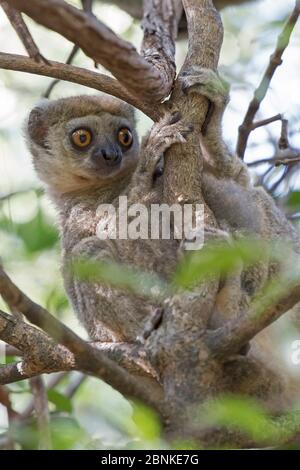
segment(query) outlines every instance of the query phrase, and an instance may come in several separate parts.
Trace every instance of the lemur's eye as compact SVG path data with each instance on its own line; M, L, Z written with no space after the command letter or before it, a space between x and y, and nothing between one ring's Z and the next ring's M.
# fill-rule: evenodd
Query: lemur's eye
M78 129L73 132L71 136L71 140L74 145L79 148L84 148L88 146L91 142L92 138L92 132L86 129Z
M132 144L133 142L133 136L131 131L127 128L121 128L118 133L118 138L119 142L123 147L128 149Z

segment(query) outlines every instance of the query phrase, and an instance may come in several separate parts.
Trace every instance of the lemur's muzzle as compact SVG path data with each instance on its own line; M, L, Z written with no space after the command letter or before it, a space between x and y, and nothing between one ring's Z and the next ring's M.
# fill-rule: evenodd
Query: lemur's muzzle
M93 161L97 164L103 164L103 162L108 166L113 167L111 166L116 166L120 164L122 160L123 156L121 148L119 146L111 144L112 143L107 143L106 145L102 145L98 147L95 148L93 152L91 157Z

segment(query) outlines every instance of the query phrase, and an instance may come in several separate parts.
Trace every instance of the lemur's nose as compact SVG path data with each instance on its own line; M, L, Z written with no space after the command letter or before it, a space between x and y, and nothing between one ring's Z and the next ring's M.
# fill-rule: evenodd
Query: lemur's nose
M119 160L121 153L116 149L108 153L106 149L102 149L101 152L104 159L104 160L113 162Z
M106 145L108 146L96 148L93 153L92 156L93 160L99 163L99 159L105 162L108 166L112 166L116 165L120 163L122 159L122 154L121 149L116 146L110 145Z

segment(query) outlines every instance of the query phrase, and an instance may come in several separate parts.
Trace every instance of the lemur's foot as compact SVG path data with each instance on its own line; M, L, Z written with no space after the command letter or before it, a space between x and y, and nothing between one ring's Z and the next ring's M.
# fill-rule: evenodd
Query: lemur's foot
M147 142L147 147L151 148L152 159L157 163L160 159L160 158L172 145L186 142L186 138L189 133L193 131L193 126L185 124L180 118L181 117L179 111L174 113L165 115L160 121L153 126L150 132Z
M230 88L228 83L218 75L218 73L210 69L195 66L184 72L181 78L182 89L185 93L194 92L204 96L217 107L223 108L229 103L229 92Z

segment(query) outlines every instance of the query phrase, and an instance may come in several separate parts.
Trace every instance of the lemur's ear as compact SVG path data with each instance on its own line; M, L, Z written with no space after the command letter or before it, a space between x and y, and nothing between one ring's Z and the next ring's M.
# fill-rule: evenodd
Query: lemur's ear
M30 139L32 139L34 143L38 145L46 148L46 139L48 132L49 127L46 116L47 112L47 107L48 109L51 100L44 99L37 104L35 108L31 111L29 116L27 125L27 129Z

